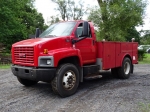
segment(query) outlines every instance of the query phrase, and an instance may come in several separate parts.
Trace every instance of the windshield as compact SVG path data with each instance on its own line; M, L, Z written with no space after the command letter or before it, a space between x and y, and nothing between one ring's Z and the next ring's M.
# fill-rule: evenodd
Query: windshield
M39 36L40 38L43 37L55 37L62 36L66 36L70 35L76 23L77 22L63 22L61 23L57 23L52 25L47 29Z

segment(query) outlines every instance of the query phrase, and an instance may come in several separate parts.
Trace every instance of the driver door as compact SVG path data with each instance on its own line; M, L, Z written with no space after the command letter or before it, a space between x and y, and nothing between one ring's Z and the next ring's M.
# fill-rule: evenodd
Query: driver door
M97 62L96 61L96 46L95 41L92 37L92 35L90 25L89 26L89 33L88 37L80 41L75 44L75 48L80 50L81 55L83 63L84 64L88 64ZM76 38L80 38L82 37L83 27L83 23L80 23L77 28L76 31Z

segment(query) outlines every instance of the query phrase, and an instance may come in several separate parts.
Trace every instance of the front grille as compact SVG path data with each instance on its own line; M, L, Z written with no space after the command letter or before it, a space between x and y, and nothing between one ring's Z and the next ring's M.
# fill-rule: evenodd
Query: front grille
M15 63L24 64L29 64L33 65L34 63L34 48L32 47L15 47L14 50L14 59Z

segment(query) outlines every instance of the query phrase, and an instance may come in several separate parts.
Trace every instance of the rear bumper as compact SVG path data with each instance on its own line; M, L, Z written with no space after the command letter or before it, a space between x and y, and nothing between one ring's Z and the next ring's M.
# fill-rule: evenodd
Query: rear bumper
M56 72L56 68L37 68L29 67L25 67L14 65L12 65L11 68L12 71L15 76L26 79L38 81L43 81L47 82L52 80L55 76Z

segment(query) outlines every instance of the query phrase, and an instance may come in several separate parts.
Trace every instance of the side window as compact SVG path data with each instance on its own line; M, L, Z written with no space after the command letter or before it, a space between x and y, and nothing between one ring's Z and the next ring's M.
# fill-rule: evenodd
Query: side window
M89 36L87 36L91 38L92 37L90 25L89 26L88 30L89 32Z
M78 37L82 36L83 28L83 23L80 23L76 30L76 37L80 38Z
M80 38L82 36L83 30L83 23L80 23L76 30L76 37ZM88 37L91 38L92 37L91 34L90 24L88 28L89 33Z

